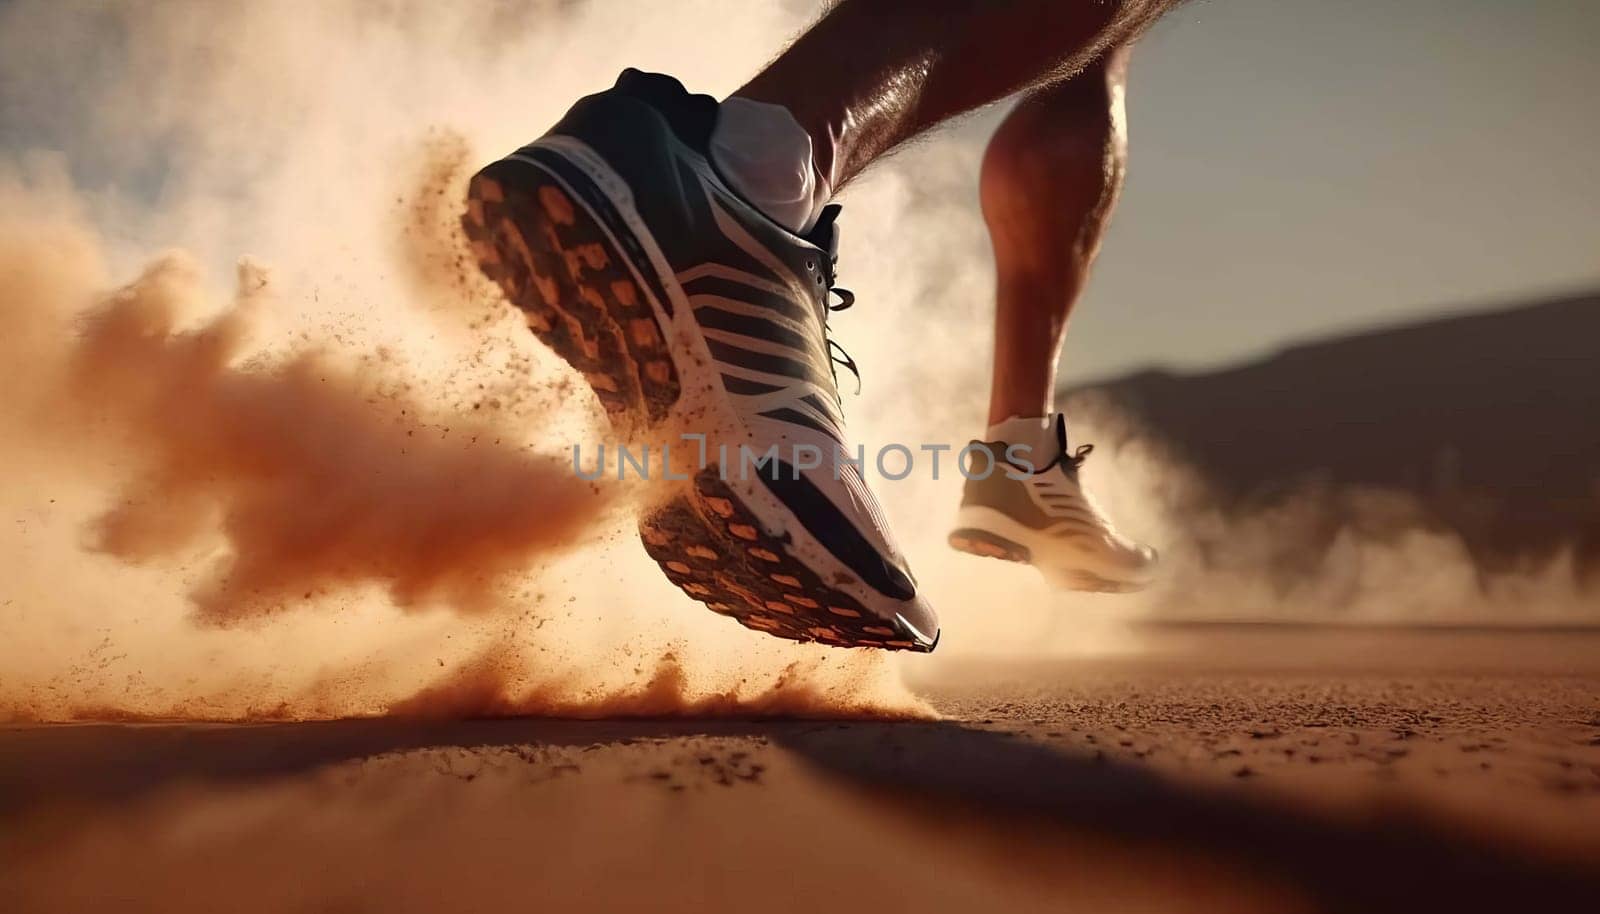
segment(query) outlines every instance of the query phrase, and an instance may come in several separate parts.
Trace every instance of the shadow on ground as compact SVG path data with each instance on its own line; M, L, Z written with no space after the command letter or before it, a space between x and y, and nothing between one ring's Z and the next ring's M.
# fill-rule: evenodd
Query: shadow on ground
M1378 818L1337 823L1294 810L1257 792L1179 784L1143 768L1058 749L1007 734L950 724L903 724L790 730L775 735L775 740L828 772L881 796L894 797L912 816L999 819L1047 825L1133 843L1230 857L1254 873L1299 887L1325 911L1518 910L1535 898L1546 904L1595 898L1600 888L1600 869L1535 861L1461 837L1442 824L1397 810Z
M246 725L87 725L0 730L0 816L19 821L33 809L131 801L163 787L183 783L215 786L292 777L326 765L391 753L437 748L624 746L629 743L696 737L751 737L790 752L825 779L914 828L963 835L984 831L1004 836L982 853L1008 878L1037 879L1072 842L1096 841L1223 860L1259 877L1300 890L1321 909L1341 911L1497 910L1588 904L1600 895L1600 869L1540 859L1478 840L1409 809L1395 808L1375 817L1337 820L1300 811L1260 788L1236 789L1179 783L1149 770L957 723L495 720L425 723L392 719Z

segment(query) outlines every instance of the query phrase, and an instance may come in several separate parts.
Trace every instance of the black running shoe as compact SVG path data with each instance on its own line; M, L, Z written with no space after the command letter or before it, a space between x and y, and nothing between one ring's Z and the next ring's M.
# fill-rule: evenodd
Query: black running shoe
M770 635L836 645L931 651L940 634L935 614L922 598L846 440L826 326L831 291L848 304L849 294L834 288L837 207L830 207L808 237L795 236L748 205L718 177L706 153L718 106L710 96L688 94L675 78L629 70L607 91L581 99L547 135L479 172L472 180L463 222L481 268L525 314L534 335L583 374L620 432L629 435L680 431L705 434L705 461L681 493L640 520L645 547L676 585L713 610Z

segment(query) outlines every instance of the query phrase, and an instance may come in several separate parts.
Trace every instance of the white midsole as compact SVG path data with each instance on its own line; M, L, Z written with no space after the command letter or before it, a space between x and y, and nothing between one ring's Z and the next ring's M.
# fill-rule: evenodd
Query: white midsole
M1146 585L1155 579L1157 566L1155 562L1146 563L1141 567L1131 567L1108 560L1098 549L1086 548L1087 543L1083 538L1054 536L1047 530L1037 530L1019 522L999 510L985 506L963 505L957 513L956 529L971 528L989 533L1027 548L1030 554L1029 564L1060 571L1085 572L1109 581L1134 585Z
M673 306L669 315L630 257L623 258L669 341L668 350L679 378L680 397L669 413L665 426L705 434L709 461L720 443L727 443L733 467L722 466L722 480L756 516L768 534L788 537L787 550L835 589L846 592L884 621L894 621L898 602L868 586L821 544L759 479L759 472L739 473L737 447L754 439L747 425L734 410L684 290L634 205L631 187L591 147L574 137L552 134L532 144L561 157L588 176L602 192L642 246ZM561 176L529 156L514 154L510 157L538 168L561 184L575 204L584 207L618 250L626 250L584 200ZM682 443L691 452L699 447L693 440Z

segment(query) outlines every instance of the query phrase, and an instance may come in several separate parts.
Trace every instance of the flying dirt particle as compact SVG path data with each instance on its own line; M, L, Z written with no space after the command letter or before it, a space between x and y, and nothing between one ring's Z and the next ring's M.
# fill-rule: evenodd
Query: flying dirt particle
M404 191L396 197L397 218L393 220L393 247L403 277L422 308L443 319L440 325L455 333L476 331L505 316L504 300L496 288L480 274L460 224L467 181L475 167L470 146L462 135L450 129L436 127L427 131L418 145Z

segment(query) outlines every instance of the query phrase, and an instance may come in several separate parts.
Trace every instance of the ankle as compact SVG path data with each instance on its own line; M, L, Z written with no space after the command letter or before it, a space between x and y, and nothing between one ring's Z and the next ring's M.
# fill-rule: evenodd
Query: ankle
M1037 416L1012 416L989 425L986 431L986 441L1002 441L1009 445L1024 445L1032 449L1031 454L1035 463L1042 463L1053 457L1059 448L1055 430L1058 414L1053 412Z

